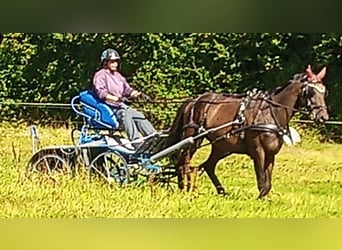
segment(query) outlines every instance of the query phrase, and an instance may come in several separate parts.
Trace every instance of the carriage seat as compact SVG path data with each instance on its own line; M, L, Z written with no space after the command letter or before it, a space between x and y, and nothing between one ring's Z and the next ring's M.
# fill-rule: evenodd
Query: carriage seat
M87 118L88 123L95 128L102 129L111 129L115 130L119 128L119 123L117 118L115 112L112 107L111 107L102 100L97 97L91 90L86 90L79 93L79 102L81 105L83 113L82 115Z

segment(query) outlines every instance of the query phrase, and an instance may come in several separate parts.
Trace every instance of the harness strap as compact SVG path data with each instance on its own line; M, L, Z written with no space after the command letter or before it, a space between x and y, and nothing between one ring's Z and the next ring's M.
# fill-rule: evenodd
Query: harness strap
M280 136L284 135L286 132L286 130L281 129L278 125L272 124L255 124L257 125L252 125L245 128L248 129L256 131L259 131L270 132L278 134Z
M216 97L215 95L213 96L212 96L210 100L205 104L204 113L202 119L200 123L199 132L203 131L204 130L203 126L207 117L207 113L210 106L210 104L211 104L215 101Z
M183 131L188 128L194 128L198 129L200 126L194 122L194 111L195 105L197 102L204 94L202 94L198 96L192 103L192 108L191 106L190 114L189 123L183 126Z
M212 96L210 100L205 104L203 117L202 118L199 124L195 123L194 120L194 112L196 103L200 100L205 93L204 93L200 95L192 102L192 106L190 112L190 116L189 123L183 126L183 130L187 129L188 128L193 128L198 129L198 132L200 132L203 130L203 126L205 121L207 117L208 110L210 106L210 104L212 104L216 98L216 96Z
M259 104L255 106L252 113L252 124L254 124L256 119L257 119L260 113L262 105L264 102L265 98L265 94L261 92L257 93L255 98L252 99L256 100L254 99L259 100L261 100L257 103Z

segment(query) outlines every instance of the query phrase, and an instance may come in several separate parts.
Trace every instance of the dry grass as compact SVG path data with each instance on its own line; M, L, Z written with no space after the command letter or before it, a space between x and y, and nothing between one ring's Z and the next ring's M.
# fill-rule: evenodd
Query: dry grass
M0 128L1 135L0 142L0 197L2 206L0 217L11 218L70 218L74 217L81 218L228 218L293 218L342 217L342 203L340 198L342 194L342 160L339 154L342 150L342 146L338 144L321 144L311 139L305 138L301 144L294 147L283 147L277 157L273 177L273 187L269 196L263 200L256 200L257 192L255 177L252 163L247 156L234 155L219 162L217 169L218 175L229 195L218 198L212 185L205 174L200 177L200 195L196 197L178 191L174 192L159 188L155 189L153 193L148 185L134 186L122 188L114 186L109 186L100 182L89 182L85 174L81 172L71 179L62 177L56 182L43 178L28 178L25 174L26 164L31 155L31 142L28 128L23 126L14 127L10 125L3 124ZM70 144L70 130L64 129L58 129L38 128L43 145L55 145ZM208 146L198 152L194 159L194 165L202 162L208 153Z

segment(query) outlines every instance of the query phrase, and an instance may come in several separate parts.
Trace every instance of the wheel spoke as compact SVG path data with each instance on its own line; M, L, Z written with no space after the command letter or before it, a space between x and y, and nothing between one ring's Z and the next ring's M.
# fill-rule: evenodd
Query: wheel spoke
M59 175L63 175L67 174L67 175L71 176L71 171L69 166L63 158L56 154L42 154L38 156L40 157L35 157L34 160L30 161L28 168L28 173L30 174L34 173L35 174L45 175L51 177Z
M117 183L121 185L123 184L127 184L131 181L129 179L130 177L126 161L123 156L118 153L114 151L108 151L102 153L95 157L93 161L90 164L89 170L91 175L92 170L95 170L95 174L100 177L105 179L108 182L113 182Z

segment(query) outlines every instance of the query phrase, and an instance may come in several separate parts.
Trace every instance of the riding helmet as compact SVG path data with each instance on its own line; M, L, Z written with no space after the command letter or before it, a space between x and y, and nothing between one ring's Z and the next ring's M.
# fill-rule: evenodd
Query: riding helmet
M114 49L109 48L105 50L104 50L101 55L101 62L107 61L110 60L120 60L120 56L118 52Z

